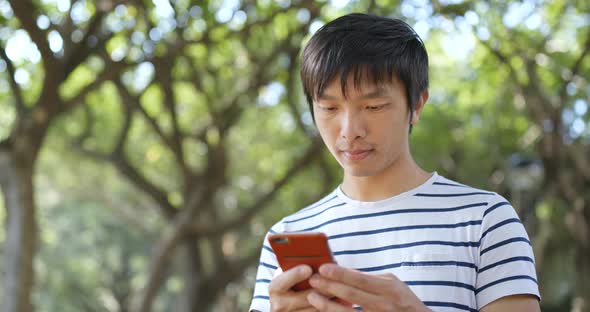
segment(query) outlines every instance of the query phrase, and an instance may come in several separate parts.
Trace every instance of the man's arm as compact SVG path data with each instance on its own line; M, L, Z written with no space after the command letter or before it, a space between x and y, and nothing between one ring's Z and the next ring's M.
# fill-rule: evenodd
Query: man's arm
M536 312L540 312L539 302L536 296L525 294L521 295L514 295L503 297L490 303L483 307L480 311L483 312L500 312L509 311Z
M477 306L483 311L501 311L506 307L510 307L505 311L539 311L539 305L538 300L540 296L532 247L527 233L515 210L505 198L496 194L489 199L488 208L484 211L482 218L477 276L475 285ZM529 309L530 305L535 309Z

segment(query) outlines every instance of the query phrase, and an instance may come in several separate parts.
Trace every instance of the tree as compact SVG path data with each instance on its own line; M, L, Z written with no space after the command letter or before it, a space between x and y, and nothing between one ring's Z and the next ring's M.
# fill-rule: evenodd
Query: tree
M479 41L502 67L502 75L513 84L506 91L516 95L514 103L522 106L532 125L530 131L536 132L535 151L542 161L545 173L545 177L541 193L544 198L556 198L564 203L563 207L567 210L564 221L573 241L575 265L577 269L574 282L574 305L583 310L590 306L590 249L588 244L590 236L590 137L584 130L588 122L587 103L584 99L590 73L590 28L587 24L577 29L564 18L564 14L574 21L590 9L589 4L561 2L554 2L549 5L532 9L528 18L541 18L544 24L535 31L526 30L526 25L512 25L508 22L507 28L489 27L491 35L489 39L483 39ZM567 34L573 39L574 44L566 46L564 42L560 42L560 36ZM501 44L501 42L519 42L523 44L513 45ZM501 18L490 14L494 18Z
M587 294L588 180L588 75L588 25L582 20L588 4L579 2L523 3L482 3L467 1L458 4L385 1L355 1L341 7L309 1L203 2L187 1L105 1L41 2L0 0L0 182L7 214L6 243L2 248L5 272L3 306L9 311L31 311L30 293L38 228L44 245L39 256L40 270L36 298L41 306L67 311L88 310L238 310L247 304L261 238L272 223L332 189L339 182L338 167L321 148L300 90L297 59L301 43L323 22L350 11L369 11L383 15L403 15L424 37L432 62L430 101L411 137L412 150L424 168L511 197L509 157L513 152L542 159L547 173L537 201L519 210L535 246L541 291L554 282L545 276L559 274L559 282L573 283L566 278L578 278L571 297L583 298ZM46 180L68 174L68 182L51 181L63 200L50 204ZM559 268L558 274L548 273L548 268L576 258L580 274ZM468 54L447 49L466 37L471 39L463 48ZM70 244L55 244L55 234L75 240ZM37 213L35 197L41 207L52 207ZM63 220L76 220L76 225L58 224ZM561 38L569 38L568 50ZM76 261L93 264L81 267Z
M143 38L130 43L122 39L130 36L124 32L113 37L113 41L107 43L107 52L112 58L122 54L126 62L140 65L106 83L87 98L86 127L75 140L79 150L92 157L112 163L127 180L154 201L169 227L155 245L150 266L149 278L143 290L138 294L134 309L138 311L150 311L160 288L172 270L167 267L181 245L185 264L183 310L192 311L211 304L224 287L257 259L258 251L240 257L223 251L223 240L237 233L242 237L249 236L248 222L270 202L292 178L311 164L320 155L318 139L305 150L297 147L295 160L289 156L282 159L292 167L278 166L264 169L268 175L265 182L252 190L256 195L240 201L234 215L228 216L223 213L223 197L237 188L235 178L245 174L234 163L250 161L253 166L260 160L243 157L252 153L239 140L252 140L240 134L242 117L248 107L257 102L265 105L259 94L266 88L281 88L281 83L273 80L291 81L300 45L307 29L320 10L313 2L302 2L303 10L298 7L284 8L271 3L254 9L246 2L235 8L217 8L217 14L202 8L218 4L199 6L180 2L172 4L164 15L156 16L159 9L147 1L117 7L121 24L133 19L133 36ZM106 99L120 104L122 125L112 143L97 145L98 137L104 135L96 130L101 118L98 112ZM154 168L146 168L143 155L160 155ZM283 137L281 126L277 121L268 121L269 125L279 126L271 136ZM233 19L226 20L218 14L225 9L234 10ZM209 273L203 266L208 257L214 264ZM167 175L168 185L159 182L156 176ZM139 89L136 83L147 75L151 76ZM211 250L206 253L200 247L207 243ZM153 52L145 49L146 44L153 45ZM176 25L167 30L165 25Z
M106 2L102 8L98 8L93 19L78 23L81 38L75 41L65 40L63 46L58 47L51 45L47 37L72 38L74 22L69 14L60 28L53 24L40 27L39 20L48 17L39 14L39 8L30 1L10 1L10 7L2 17L11 33L17 27L23 29L27 33L18 33L22 37L30 37L43 61L39 65L22 61L18 56L18 49L27 47L7 47L11 40L3 40L0 49L0 56L5 64L12 95L11 101L12 105L8 110L13 112L16 116L10 127L9 134L0 140L0 184L4 197L4 203L7 211L5 260L4 295L3 305L6 311L32 311L30 293L34 279L33 261L36 245L37 225L35 219L35 198L33 180L36 162L48 130L58 117L68 112L78 105L90 87L82 90L74 97L66 98L59 92L60 88L76 68L92 54L102 47L102 43L109 38L110 33L99 33L98 28L111 4ZM30 85L23 90L24 83L18 81L19 76L44 75L42 81L35 81L39 86L40 91ZM119 66L109 66L109 70L103 71L100 75L106 78L117 73ZM10 48L13 52L11 59L8 52ZM14 64L13 59L18 59L20 64ZM36 94L25 96L25 91Z
M485 126L491 120L493 127L488 130L493 137L484 136L489 148L486 162L497 158L488 175L509 195L509 185L512 181L511 168L506 165L506 147L517 153L540 159L544 170L544 178L539 189L533 195L537 197L528 207L517 207L522 219L529 218L527 225L540 224L527 229L534 237L541 291L546 286L541 283L549 271L544 262L555 262L555 258L566 258L570 247L573 251L573 265L576 269L572 283L572 308L584 310L590 303L588 282L590 257L588 242L590 230L589 180L590 166L590 136L587 131L589 117L587 95L588 77L590 73L590 28L584 16L590 9L587 3L565 1L533 3L481 3L468 1L447 7L434 3L434 17L453 22L457 28L470 29L476 42L467 64L473 71L464 76L462 86L446 94L459 103L472 102L469 106L476 107L478 123ZM502 133L510 123L514 125L511 142ZM551 248L559 248L563 253L557 252Z

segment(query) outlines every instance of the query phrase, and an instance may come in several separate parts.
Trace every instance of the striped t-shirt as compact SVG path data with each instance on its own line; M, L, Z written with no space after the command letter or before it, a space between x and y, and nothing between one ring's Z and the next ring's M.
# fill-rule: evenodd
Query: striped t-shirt
M375 274L392 273L407 284L414 293L433 311L477 311L490 302L505 296L519 294L531 294L539 297L533 254L528 236L513 207L500 195L466 186L447 179L435 173L430 179L416 188L387 199L375 202L364 202L351 199L338 188L318 202L283 219L272 227L268 234L305 231L324 232L328 237L328 242L336 262L341 266ZM263 246L250 310L270 311L268 286L278 265L274 254L265 238Z

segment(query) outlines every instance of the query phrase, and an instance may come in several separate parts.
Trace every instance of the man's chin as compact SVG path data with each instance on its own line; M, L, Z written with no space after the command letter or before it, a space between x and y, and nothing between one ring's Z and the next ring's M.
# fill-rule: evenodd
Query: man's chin
M361 178L374 176L375 174L374 170L371 170L367 168L345 168L345 172L348 176Z

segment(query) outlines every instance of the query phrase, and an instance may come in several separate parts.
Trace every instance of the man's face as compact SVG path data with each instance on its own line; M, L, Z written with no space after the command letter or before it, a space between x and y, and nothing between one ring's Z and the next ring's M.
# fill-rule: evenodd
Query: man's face
M314 103L313 107L316 123L321 136L330 151L343 168L345 175L360 177L376 176L385 173L396 161L409 155L408 134L410 120L404 88L401 82L396 79L393 83L379 86L364 84L358 88L354 87L353 81L350 77L347 83L346 98L343 96L339 79L333 80L318 99Z

